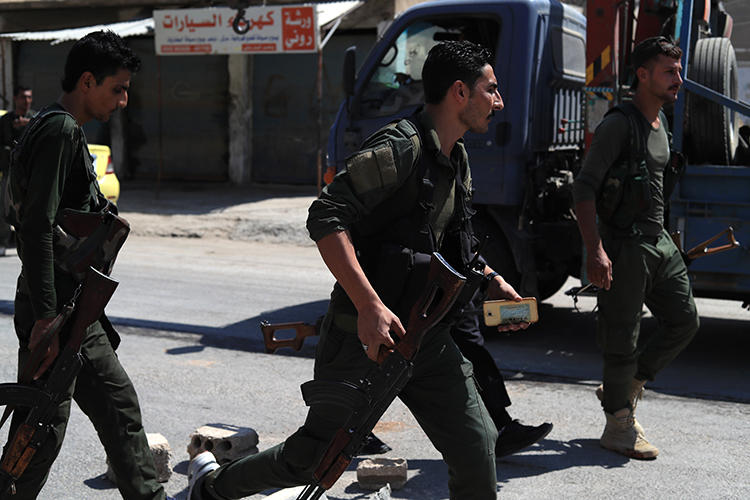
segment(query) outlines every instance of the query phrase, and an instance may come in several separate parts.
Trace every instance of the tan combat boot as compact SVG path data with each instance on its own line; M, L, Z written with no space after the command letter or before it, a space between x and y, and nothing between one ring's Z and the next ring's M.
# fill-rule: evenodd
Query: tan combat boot
M634 425L634 419L632 410L628 408L624 408L617 411L613 414L605 413L606 419L606 426L600 440L601 446L629 457L644 460L648 460L655 459L659 452L659 450L648 442L645 437L637 431Z
M644 390L645 380L643 381L633 378L632 380L628 399L632 407L634 427L640 436L644 436L644 430L635 417L635 410L639 400L642 399ZM600 384L596 389L595 393L600 402L603 401L603 397L604 391L603 384Z

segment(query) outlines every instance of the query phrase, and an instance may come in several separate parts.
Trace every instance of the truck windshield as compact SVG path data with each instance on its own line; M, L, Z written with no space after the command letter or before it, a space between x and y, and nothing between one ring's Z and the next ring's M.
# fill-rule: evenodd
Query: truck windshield
M421 20L410 25L390 44L363 90L360 101L362 117L370 118L392 115L407 107L419 105L423 102L423 91L421 79L421 70L428 52L438 42L450 40L468 40L486 47L495 52L500 28L498 19L476 18L439 18L431 20Z

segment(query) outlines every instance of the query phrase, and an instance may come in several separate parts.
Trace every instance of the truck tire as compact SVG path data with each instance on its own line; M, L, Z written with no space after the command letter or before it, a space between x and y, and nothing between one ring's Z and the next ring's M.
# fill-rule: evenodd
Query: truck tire
M520 293L521 275L512 252L511 247L505 235L500 227L489 214L480 209L472 218L472 224L476 235L480 237L487 235L491 236L482 253L491 268L500 273L503 278ZM540 301L547 299L559 290L568 278L567 268L559 263L536 261L537 274L537 288Z
M553 295L564 285L568 278L567 268L559 263L551 262L541 263L537 262L537 274L539 297L540 301L545 300Z
M732 163L738 144L738 131L739 123L737 113L719 104L691 93L688 100L688 128L690 140L687 145L688 155L691 163L706 163L727 165ZM689 78L694 81L736 100L738 96L738 72L735 52L729 39L721 37L701 39L696 43L692 60L689 70Z

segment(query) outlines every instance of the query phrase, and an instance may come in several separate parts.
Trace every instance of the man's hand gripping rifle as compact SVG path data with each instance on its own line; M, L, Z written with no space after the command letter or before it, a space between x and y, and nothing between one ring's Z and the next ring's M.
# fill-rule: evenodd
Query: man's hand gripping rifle
M351 413L344 426L338 430L313 474L313 482L299 495L298 500L316 500L335 483L361 449L364 440L411 377L414 358L426 333L436 326L450 310L464 285L466 278L457 272L437 253L432 253L426 286L423 292L411 309L405 335L396 341L395 347L391 350L381 349L378 356L378 365L357 385L347 382L319 380L307 382L301 386L306 403L311 406L318 404L338 405Z
M74 298L57 317L40 342L31 353L24 372L19 378L19 383L0 383L0 406L7 405L6 412L2 419L1 426L16 406L30 408L27 417L14 434L0 463L0 494L15 490L15 481L21 477L39 447L45 442L51 431L50 420L81 368L83 363L80 347L88 327L100 318L118 283L90 267ZM67 342L56 359L46 380L37 386L32 385L34 376L41 364L45 353L53 337L58 335L72 316L72 323Z

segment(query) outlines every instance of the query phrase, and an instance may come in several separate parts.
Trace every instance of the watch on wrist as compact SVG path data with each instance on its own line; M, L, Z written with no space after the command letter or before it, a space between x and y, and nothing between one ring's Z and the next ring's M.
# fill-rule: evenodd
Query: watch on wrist
M501 275L496 271L491 271L493 272L489 273L485 276L485 279L489 282L491 281L496 277Z

